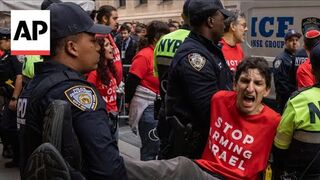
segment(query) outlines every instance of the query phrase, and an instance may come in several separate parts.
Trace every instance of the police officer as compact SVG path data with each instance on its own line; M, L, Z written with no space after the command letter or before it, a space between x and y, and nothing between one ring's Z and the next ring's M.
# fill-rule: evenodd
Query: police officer
M179 29L173 32L163 36L159 42L156 45L154 52L154 71L156 75L159 79L160 85L160 98L158 98L155 104L155 117L158 117L159 121L158 122L158 126L157 131L159 135L160 141L160 148L159 159L163 158L162 157L162 152L167 143L168 139L169 126L165 118L165 103L164 103L167 81L167 72L170 65L172 61L174 55L179 47L188 35L189 35L190 31L189 20L187 11L190 0L186 0L183 7L183 12L181 15L184 21L184 25Z
M110 130L109 121L104 101L95 88L83 78L83 74L95 69L99 60L99 53L100 48L95 39L95 33L103 34L110 33L111 28L103 25L96 25L85 11L79 5L69 2L51 4L48 8L51 14L51 55L44 58L44 62L40 66L36 66L36 75L24 88L18 102L18 126L21 134L22 164L24 169L34 167L25 167L27 159L30 155L42 142L43 123L46 110L51 102L55 100L66 100L71 106L71 112L73 128L81 147L81 153L71 151L66 147L62 146L61 153L66 160L76 171L80 171L88 180L111 179L126 179L126 173L122 158L119 156L119 152L115 138ZM74 166L73 160L77 158L75 154L82 154L82 158L83 162L78 166ZM64 135L62 141L66 144L72 144L73 138Z
M276 91L276 100L278 104L278 110L281 114L287 101L291 94L297 89L296 86L295 75L294 70L292 65L295 61L295 54L297 50L300 46L299 40L301 36L301 34L294 30L290 29L289 29L284 38L285 42L285 49L282 53L277 56L273 62L274 74L274 80Z
M16 120L16 113L17 99L21 91L22 87L22 64L17 58L17 57L10 54L10 46L11 48L10 39L10 29L4 28L0 28L0 50L4 51L4 53L0 59L0 86L1 90L0 94L4 97L9 100L6 104L3 113L3 118L1 122L1 127L2 139L4 143L4 155L8 154L8 144L12 145L13 155L13 161L5 163L5 167L9 168L18 166L19 158L18 139L17 135Z
M274 142L275 147L273 151L276 170L282 170L286 171L287 177L291 175L290 179L294 178L291 176L296 176L296 179L320 179L320 173L319 167L320 163L320 150L319 152L320 144L320 127L319 123L320 113L319 105L320 99L320 43L317 46L313 48L310 55L310 59L313 73L314 73L317 84L312 87L302 90L296 93L289 100L283 113L281 121L278 127L276 136Z
M224 8L220 0L214 0L210 1L204 0L191 0L188 9L188 14L192 30L181 46L180 46L175 55L168 71L168 82L166 100L166 113L167 119L172 127L168 149L171 149L166 158L174 157L179 155L183 155L192 158L199 158L205 146L209 130L210 104L210 99L213 94L220 89L230 90L232 87L232 76L229 68L224 58L218 43L221 38L224 31L224 19L232 15L232 13Z

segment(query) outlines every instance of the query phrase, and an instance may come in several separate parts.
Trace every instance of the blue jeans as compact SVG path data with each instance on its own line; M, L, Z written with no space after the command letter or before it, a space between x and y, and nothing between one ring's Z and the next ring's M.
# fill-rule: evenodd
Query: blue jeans
M142 161L153 160L157 157L160 144L160 143L159 139L155 133L155 130L157 126L158 121L154 117L154 107L153 105L149 105L144 111L142 115L138 125L139 133L141 140L142 146L140 150L140 158Z

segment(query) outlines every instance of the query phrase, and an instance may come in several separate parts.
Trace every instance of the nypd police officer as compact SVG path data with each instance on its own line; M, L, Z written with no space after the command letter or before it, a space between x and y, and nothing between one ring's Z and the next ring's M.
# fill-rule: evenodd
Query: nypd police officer
M299 40L301 36L301 34L294 30L290 29L289 29L284 38L285 42L285 49L282 53L277 56L273 62L274 74L274 80L276 92L276 100L278 104L278 109L281 114L286 104L291 94L292 93L297 89L296 84L294 67L295 59L295 55L297 50L300 46Z
M199 158L205 146L209 130L210 114L210 100L212 95L220 89L230 90L232 87L232 75L227 65L218 43L221 38L224 31L224 19L232 15L232 13L224 8L220 0L191 0L188 9L188 14L192 30L183 43L176 52L168 72L168 82L166 100L166 113L167 119L172 128L170 140L168 147L169 150L166 159L180 155L187 156L191 158Z
M159 154L158 159L162 159L162 151L165 151L165 147L167 143L168 139L167 135L170 129L165 118L165 98L166 88L168 77L167 73L173 58L178 48L186 38L190 32L189 20L187 10L188 12L188 5L191 0L186 0L183 6L183 12L181 15L184 21L184 25L179 29L163 36L161 39L156 45L154 52L154 69L155 73L158 77L160 84L160 98L158 98L155 104L155 115L158 119L158 125L157 130L160 140L160 150Z
M58 99L67 101L71 106L72 125L80 145L82 158L82 164L73 168L82 173L88 180L92 179L96 180L103 179L126 179L126 173L122 158L119 156L119 152L115 138L110 130L109 121L104 101L95 88L84 79L82 74L88 72L97 68L97 64L99 60L99 52L100 48L95 39L95 33L105 34L110 32L112 28L102 25L96 25L85 11L79 6L73 3L66 2L52 4L47 8L50 10L51 32L51 55L44 58L44 62L40 65L36 65L36 75L24 88L18 102L18 127L20 127L22 147L22 159L23 169L26 169L25 165L29 156L42 142L43 123L46 110L51 102ZM73 160L75 155L80 153L66 150L63 146L61 152L64 158ZM65 137L61 140L67 144L72 144L72 137ZM74 162L67 162L72 166Z
M275 147L273 148L274 162L276 179L279 179L279 174L284 176L286 176L280 179L303 179L314 180L320 179L320 171L319 167L320 163L320 127L319 123L320 111L319 107L320 99L320 44L318 43L311 51L310 56L310 60L312 68L312 71L315 77L316 83L315 85L301 90L297 92L288 100L279 125L277 129L277 133L274 140ZM285 171L285 173L279 172L277 171Z
M13 161L5 163L5 167L8 168L18 166L19 158L19 153L17 136L16 119L16 111L17 99L21 91L22 87L22 63L18 60L16 56L10 54L11 45L10 40L10 29L6 28L0 28L0 50L4 51L4 53L0 59L0 96L4 97L6 101L5 103L5 107L3 111L3 117L1 123L1 128L2 140L4 145L3 154L6 158L10 153L8 144L12 145L13 155Z

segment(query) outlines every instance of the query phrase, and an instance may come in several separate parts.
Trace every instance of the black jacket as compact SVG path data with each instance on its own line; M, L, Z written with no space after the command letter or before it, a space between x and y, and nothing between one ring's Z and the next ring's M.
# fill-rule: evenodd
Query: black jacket
M71 105L73 128L81 146L83 164L80 170L88 180L111 179L126 179L126 172L122 157L119 156L119 152L116 141L110 130L109 121L104 101L95 88L83 78L81 74L72 70L61 64L56 63L52 61L47 61L42 64L42 69L41 73L36 75L24 88L18 100L17 114L18 124L20 128L21 147L23 165L34 149L38 147L42 142L43 121L46 109L52 101L58 99L68 101ZM72 144L72 137L62 137L64 142L68 144ZM62 148L62 154L64 157L73 155L73 153L64 154L65 151ZM45 87L51 87L48 89Z
M10 98L12 95L15 83L16 77L17 75L21 75L22 73L22 63L20 62L19 61L16 56L11 55L9 51L6 51L0 59L0 95Z
M123 64L131 64L132 62L132 60L135 55L137 51L138 45L136 40L134 40L130 35L126 41L125 41L121 39L120 38L115 41L117 42L115 42L120 52L122 63ZM122 57L122 51L125 51L125 57ZM130 42L127 44L125 43Z
M192 122L194 129L200 132L202 137L201 142L202 142L198 152L195 152L197 157L201 154L206 142L209 131L210 119L210 101L213 94L219 90L232 90L232 75L220 48L211 41L202 36L192 31L179 48L174 57L168 72L168 82L166 98L166 116L169 117L175 116L184 124Z
M290 52L286 49L283 52L277 56L273 62L274 74L274 81L276 92L276 99L279 106L279 112L282 112L284 108L286 103L293 92L297 90L295 75L294 62L295 64L295 55Z

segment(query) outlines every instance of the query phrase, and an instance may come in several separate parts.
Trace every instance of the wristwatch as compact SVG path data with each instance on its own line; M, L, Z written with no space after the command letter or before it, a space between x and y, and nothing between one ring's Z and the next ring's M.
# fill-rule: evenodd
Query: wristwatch
M19 99L17 98L12 96L10 100L14 100L15 101Z

